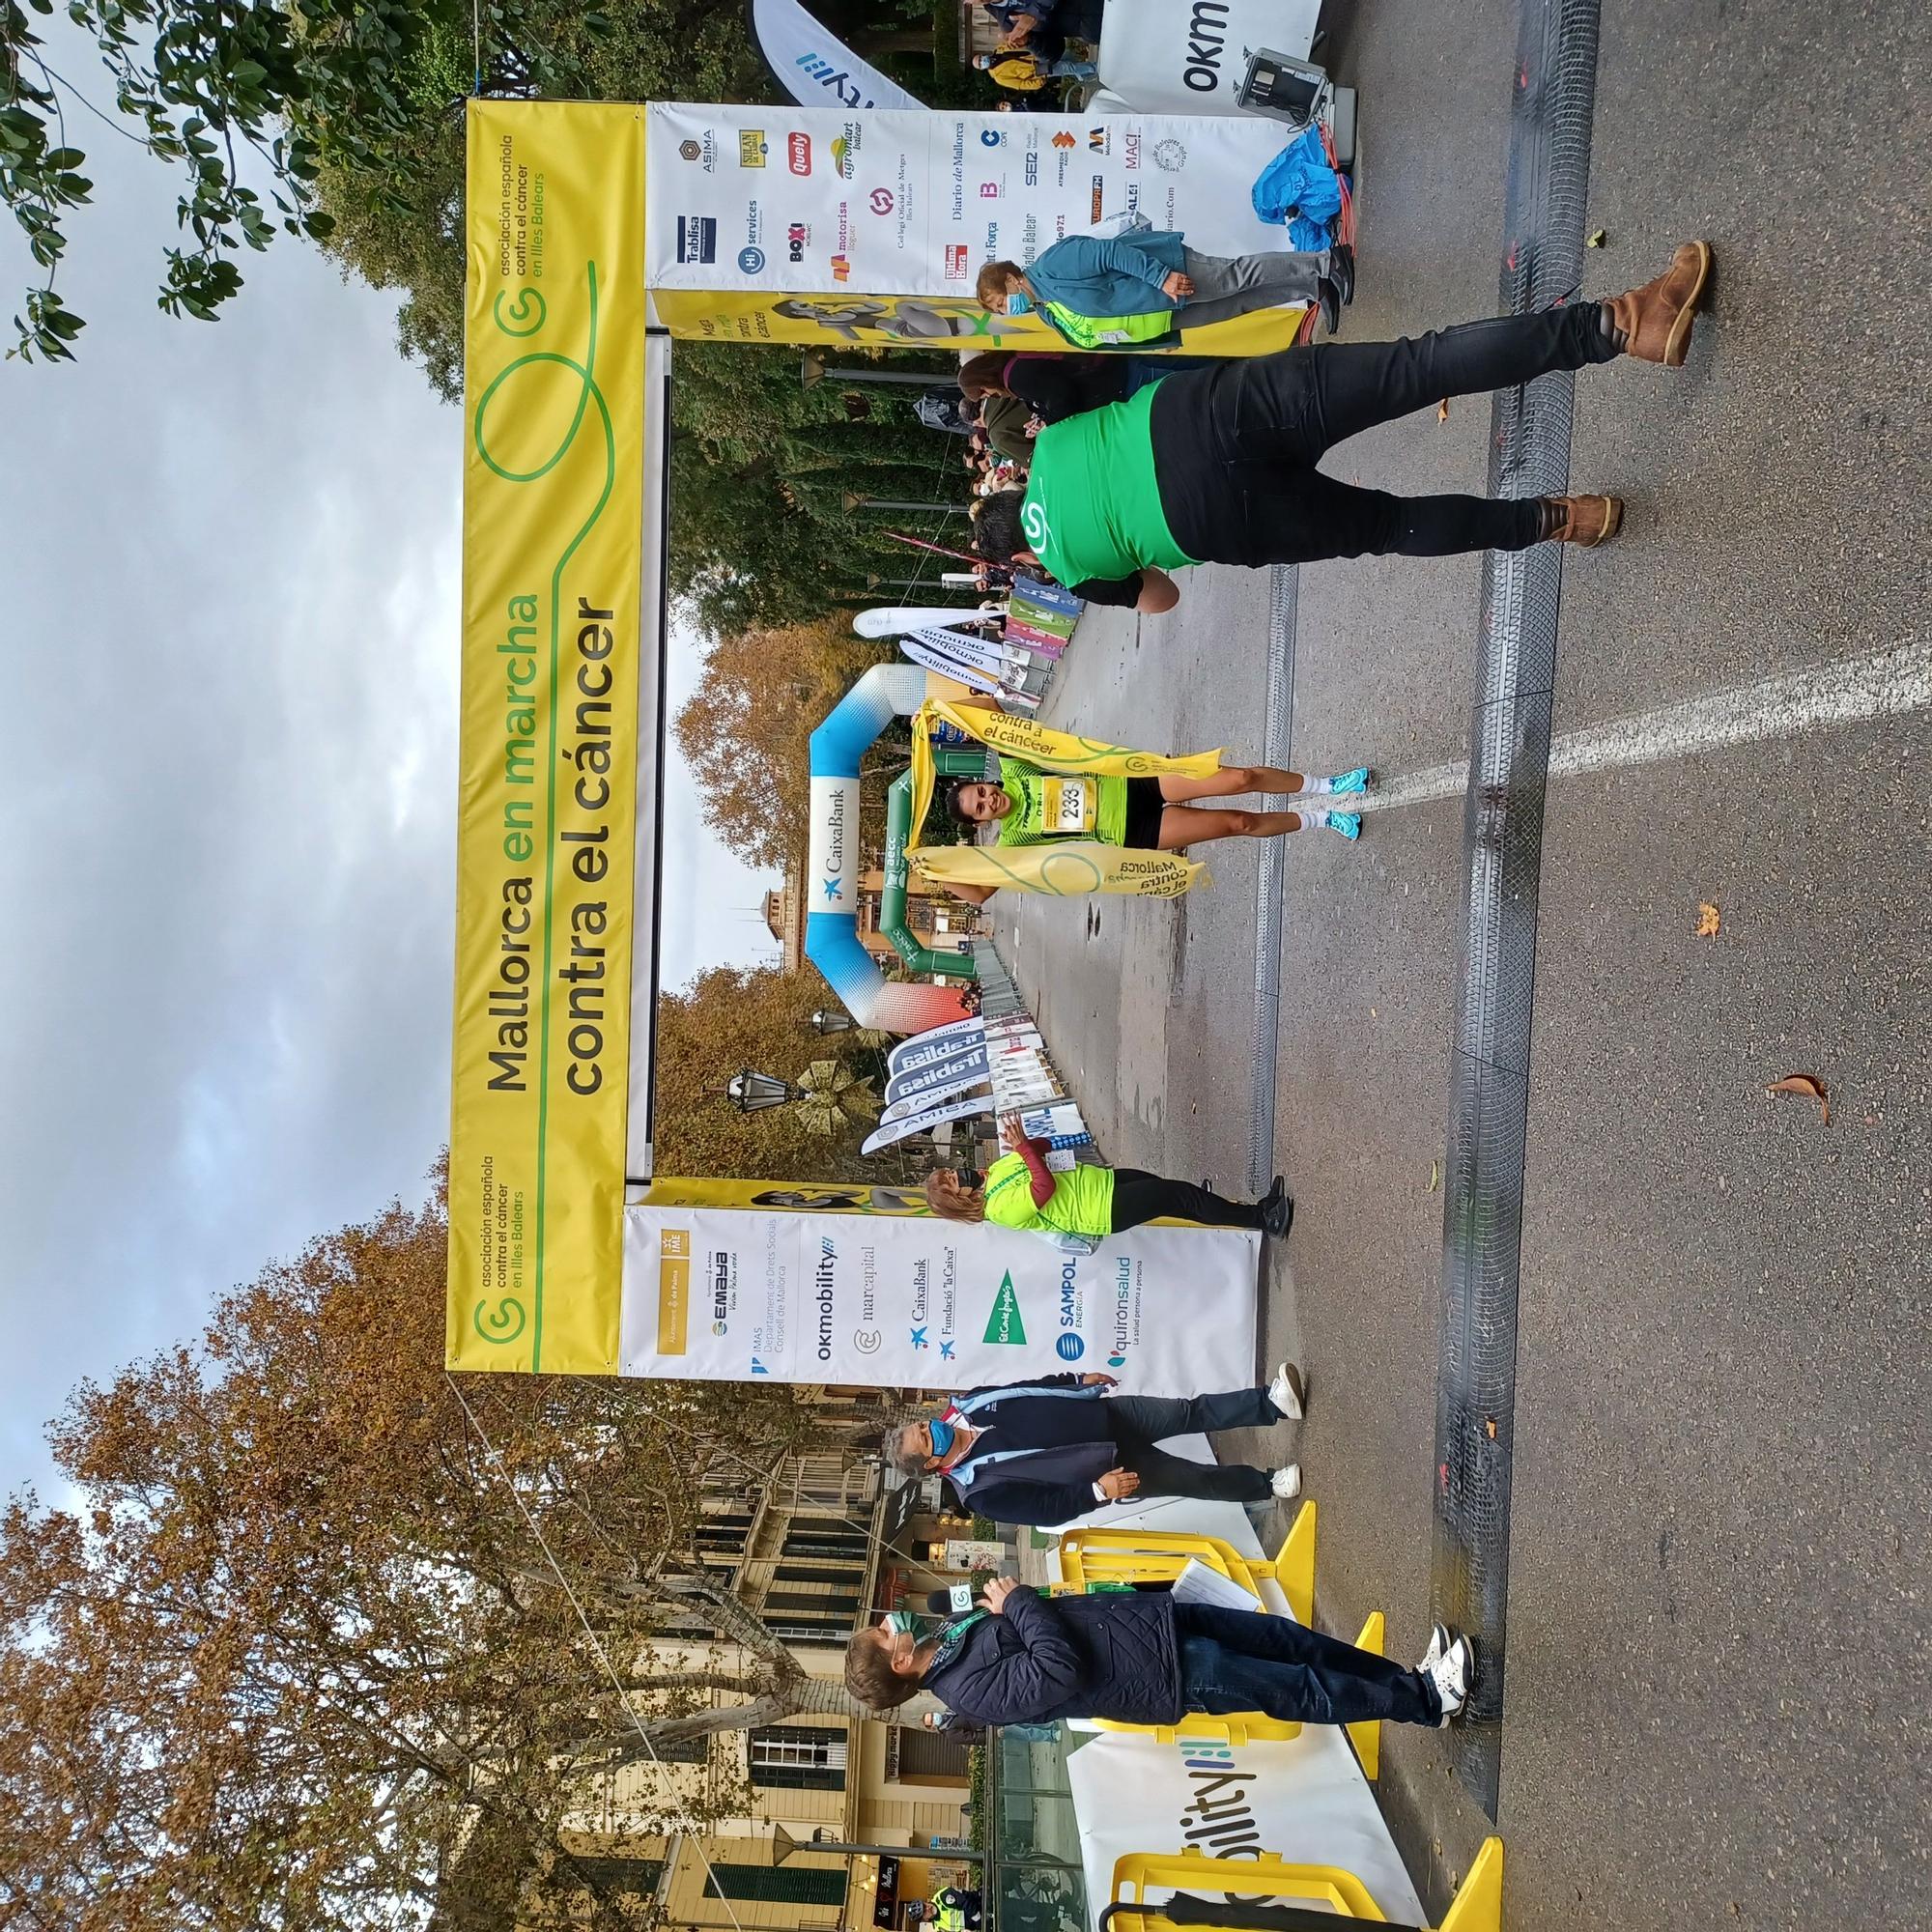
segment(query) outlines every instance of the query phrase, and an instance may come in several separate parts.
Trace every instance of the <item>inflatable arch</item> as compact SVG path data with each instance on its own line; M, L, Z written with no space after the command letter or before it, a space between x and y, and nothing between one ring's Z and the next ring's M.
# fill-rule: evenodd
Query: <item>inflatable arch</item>
M861 845L859 837L860 765L865 753L895 716L912 716L928 695L929 673L915 665L874 665L861 676L812 734L810 743L810 825L806 891L810 895L804 950L838 1000L861 1025L902 1034L917 1033L965 1017L970 1010L962 988L889 980L859 939L857 923ZM889 873L888 886L897 878L895 925L904 926L904 825L900 819L895 869ZM939 970L929 955L911 962L926 970ZM964 978L974 970L963 957L954 969Z

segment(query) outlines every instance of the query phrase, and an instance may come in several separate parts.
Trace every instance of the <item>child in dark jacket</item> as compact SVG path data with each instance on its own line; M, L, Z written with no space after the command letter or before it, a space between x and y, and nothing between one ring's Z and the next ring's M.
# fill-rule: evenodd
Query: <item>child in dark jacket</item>
M1422 1662L1412 1670L1300 1625L1289 1617L1175 1602L1168 1592L1114 1592L1045 1599L1026 1585L999 1577L987 1585L979 1609L922 1638L905 1612L895 1612L853 1637L844 1677L851 1693L872 1710L892 1709L924 1689L961 1719L989 1726L1079 1718L1168 1726L1189 1712L1221 1715L1255 1712L1287 1721L1342 1725L1371 1719L1440 1726L1463 1713L1469 1694L1475 1661L1469 1640L1438 1623Z

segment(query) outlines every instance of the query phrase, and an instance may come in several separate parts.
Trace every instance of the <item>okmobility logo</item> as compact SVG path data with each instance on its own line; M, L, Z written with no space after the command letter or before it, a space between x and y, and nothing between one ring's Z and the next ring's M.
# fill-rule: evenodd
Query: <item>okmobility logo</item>
M819 1257L814 1273L817 1315L816 1355L821 1364L832 1360L836 1298L837 1250L830 1236L821 1236Z
M1191 1794L1179 1816L1182 1836L1190 1847L1198 1846L1209 1857L1261 1859L1264 1849L1259 1826L1249 1796L1249 1779L1239 1772L1234 1749L1230 1746L1188 1740L1179 1745Z

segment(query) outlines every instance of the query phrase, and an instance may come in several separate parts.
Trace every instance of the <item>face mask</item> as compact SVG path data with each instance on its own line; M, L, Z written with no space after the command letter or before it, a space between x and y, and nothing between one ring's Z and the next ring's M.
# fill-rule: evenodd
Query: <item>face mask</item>
M916 1637L920 1634L919 1620L914 1612L896 1610L886 1614L885 1627L890 1636L910 1635Z
M928 1424L932 1455L942 1459L950 1452L955 1438L955 1428L949 1423L935 1419Z
M1031 296L1024 289L1015 289L1009 291L1007 297L1005 312L1009 315L1023 315L1032 311L1033 303Z

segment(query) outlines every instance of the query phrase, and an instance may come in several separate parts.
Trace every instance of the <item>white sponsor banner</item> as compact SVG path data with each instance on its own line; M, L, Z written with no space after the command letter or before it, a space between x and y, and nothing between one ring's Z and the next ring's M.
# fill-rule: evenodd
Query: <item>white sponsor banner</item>
M858 906L860 781L856 778L811 776L809 782L808 911L822 913L856 913Z
M1109 1372L1134 1392L1178 1394L1246 1385L1252 1377L1259 1236L1247 1231L1148 1226L1103 1239L1093 1256L1068 1256L1038 1236L924 1216L854 1215L647 1205L627 1207L620 1362L625 1375L874 1383L958 1388L1070 1370Z
M883 1123L862 1144L862 1153L869 1155L915 1135L952 1122L994 1111L995 1101L991 1094L972 1095L964 1099L934 1103L916 1112Z
M653 286L695 291L949 295L970 298L980 266L993 258L1030 262L1054 242L1140 213L1158 229L1181 229L1192 248L1219 256L1282 250L1287 232L1255 216L1251 185L1286 144L1287 129L1266 118L1125 115L1091 121L1066 116L799 110L653 103L647 110L647 279Z
M781 83L801 104L836 106L846 109L865 107L923 109L917 97L855 55L794 0L753 0L752 20L760 49Z
M963 1083L986 1078L987 1057L983 1040L963 1046L957 1053L893 1074L885 1094L890 1108L923 1095L933 1098L941 1097L941 1091L951 1083Z

